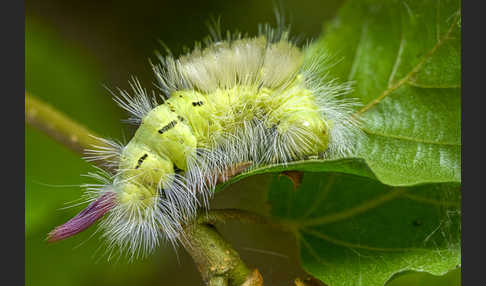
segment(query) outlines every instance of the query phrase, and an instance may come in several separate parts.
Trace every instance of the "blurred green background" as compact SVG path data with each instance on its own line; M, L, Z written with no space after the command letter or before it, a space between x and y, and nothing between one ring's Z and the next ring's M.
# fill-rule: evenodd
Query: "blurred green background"
M103 136L117 139L130 138L134 131L132 126L120 123L127 116L113 102L109 93L103 86L127 88L130 75L136 75L149 90L155 81L147 59L155 59L154 51L163 50L158 41L162 41L176 55L207 35L206 22L212 17L221 16L224 29L256 33L258 23L266 22L275 23L273 11L275 1L229 1L225 0L187 1L98 1L26 0L25 47L25 84L27 90ZM91 181L82 175L94 169L78 156L26 124L25 129L25 209L26 285L203 285L195 266L183 249L174 250L164 246L149 258L129 263L126 259L108 261L103 254L104 248L95 227L65 241L49 245L45 240L46 234L54 227L65 222L82 209L84 205L61 209L75 204L83 192L79 185ZM267 285L291 285L294 279L305 274L298 266L296 246L291 236L258 226L246 226L227 224L219 228L250 266L260 268ZM293 34L306 39L314 39L320 35L323 22L333 17L342 1L302 0L298 1L280 1L285 9ZM264 191L269 180L268 176L256 176L237 183L217 196L213 203L214 207L238 207L263 212L266 208ZM456 271L444 277L437 278L425 274L403 275L390 284L396 285L459 285L460 272Z

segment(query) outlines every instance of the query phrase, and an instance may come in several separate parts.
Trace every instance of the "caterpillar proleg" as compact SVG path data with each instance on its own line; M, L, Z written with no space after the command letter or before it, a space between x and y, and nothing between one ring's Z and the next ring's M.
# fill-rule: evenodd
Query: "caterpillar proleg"
M218 29L212 30L212 38L207 40L204 45L198 45L190 52L178 58L171 56L159 57L159 63L151 65L163 95L149 94L135 78L131 83L133 96L123 90L114 100L131 115L129 121L139 125L134 137L125 145L103 139L108 146L88 150L87 160L105 160L109 166L117 169L115 174L96 175L103 183L87 188L92 203L83 211L65 224L54 229L48 236L51 241L63 239L81 231L103 216L100 226L109 243L108 250L117 247L127 250L132 257L149 254L163 239L176 245L183 237L183 225L194 217L198 209L207 207L219 178L231 176L235 167L246 163L251 168L313 158L336 158L351 155L360 132L357 120L352 116L356 102L341 97L351 90L350 85L323 76L329 59L325 51L309 55L288 37L288 29L273 29L268 25L260 26L258 35L253 37L230 33L224 39Z

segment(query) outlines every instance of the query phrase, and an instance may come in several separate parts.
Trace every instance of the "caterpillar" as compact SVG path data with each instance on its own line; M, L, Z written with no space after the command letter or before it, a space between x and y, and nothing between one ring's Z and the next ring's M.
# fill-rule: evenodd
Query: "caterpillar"
M99 219L104 217L99 226L108 242L108 249L118 248L127 250L131 257L147 255L163 241L176 245L184 236L183 225L194 218L198 209L207 209L215 187L220 180L234 174L236 166L243 166L246 171L256 167L316 158L335 159L353 154L360 131L358 120L352 115L357 101L342 98L351 91L351 85L325 76L330 56L324 51L305 53L309 46L299 47L296 41L290 38L288 27L273 28L266 24L259 26L258 34L252 37L236 33L228 33L223 37L219 27L210 29L211 35L201 44L196 44L193 50L178 58L159 55L157 64L151 64L161 94L149 94L135 77L131 80L132 95L122 89L114 98L115 102L130 114L129 122L139 126L127 145L106 139L100 139L106 144L87 151L86 160L103 160L116 170L114 175L101 171L92 175L102 183L87 186L88 207L66 223L54 229L48 236L49 241L58 241L82 231Z

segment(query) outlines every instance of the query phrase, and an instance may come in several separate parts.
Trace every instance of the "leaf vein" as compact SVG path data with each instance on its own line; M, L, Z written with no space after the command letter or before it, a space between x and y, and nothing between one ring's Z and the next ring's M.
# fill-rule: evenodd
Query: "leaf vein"
M402 195L406 191L403 189L392 189L386 194L374 199L367 201L362 204L343 211L341 212L328 215L321 217L314 218L305 220L306 221L300 221L296 223L298 227L302 227L309 226L326 224L331 223L349 218L361 213L365 212Z
M390 138L408 141L419 143L429 144L436 145L454 146L458 147L462 145L461 144L445 142L440 142L421 139L406 136L398 135L394 135L381 133L362 127L362 130L367 133L371 135L379 136L381 137Z
M419 202L430 204L434 205L443 206L460 207L460 203L456 202L448 201L441 201L433 199L427 198L420 196L407 193L405 193L404 196L405 197L414 201Z
M393 87L393 80L395 76L395 74L401 62L401 55L402 55L405 44L405 38L403 30L402 32L400 44L395 62L389 77L388 83L388 87L389 89L392 85Z
M360 39L358 43L353 61L350 72L348 76L348 81L351 81L356 73L359 60L361 53L364 40L366 37L368 29L368 21L365 21L363 25L361 34Z
M303 236L296 233L296 236L308 250L311 255L320 263L327 265L331 265L332 264L328 262L318 255L312 246L307 242Z
M420 88L429 88L446 89L450 89L461 88L461 86L460 84L452 85L454 84L448 85L433 85L421 84L417 82L414 80L409 80L408 83L409 85Z
M386 97L404 84L408 82L410 78L416 74L422 67L425 63L446 41L450 40L449 36L452 32L455 25L455 20L453 22L445 36L441 38L427 54L423 58L411 71L400 80L392 86L383 91L382 94L370 102L356 113L356 115L362 114L371 108L379 103Z
M314 200L310 208L304 213L303 218L304 218L308 217L311 213L315 211L316 209L327 197L335 180L336 174L334 173L332 174L331 174L324 188L319 194L318 199Z
M306 228L301 230L301 231L322 239L334 244L351 248L356 248L374 251L394 252L411 251L428 251L427 249L417 248L383 248L377 247L361 244L357 244L348 242L334 238L331 237L320 232Z

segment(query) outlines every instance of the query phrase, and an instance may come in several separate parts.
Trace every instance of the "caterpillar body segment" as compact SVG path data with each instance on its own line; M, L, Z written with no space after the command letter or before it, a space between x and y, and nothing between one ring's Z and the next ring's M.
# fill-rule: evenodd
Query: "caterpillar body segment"
M205 48L198 46L191 52L177 59L170 56L160 59L160 64L152 66L160 88L164 93L161 103L149 96L136 79L132 84L134 97L123 91L114 100L131 114L130 121L139 124L136 133L126 146L112 143L113 149L103 148L91 151L89 159L110 158L110 164L117 166L117 172L110 179L110 183L99 188L93 200L109 192L114 202L100 225L110 244L108 249L119 248L128 249L132 257L149 253L164 239L173 244L184 238L183 224L192 219L199 207L207 207L214 188L221 179L233 175L234 167L251 162L250 168L305 159L312 157L335 158L350 155L357 137L360 133L357 122L352 115L356 102L339 98L350 90L349 86L323 77L323 61L327 60L325 53L311 57L304 57L304 52L288 39L286 30L271 30L268 25L258 37L247 38L236 35L224 41L220 39L208 42ZM56 229L49 236L56 238Z
M146 174L134 179L147 183L157 183L163 176L174 172L174 168L185 171L187 167L187 159L194 153L197 148L212 149L226 139L224 135L229 134L235 135L243 128L245 124L256 120L262 123L261 128L265 129L277 136L283 137L287 136L289 141L303 141L302 134L307 134L311 138L306 138L306 142L296 145L291 159L295 160L305 155L316 154L326 151L329 139L329 129L328 124L320 114L319 109L310 91L302 86L290 86L288 90L284 93L262 88L258 91L250 90L246 87L236 87L229 90L217 90L213 93L205 95L194 91L177 92L165 103L155 108L143 118L141 124L133 138L123 151L120 162L120 169L130 170L126 175ZM279 162L285 160L270 156L269 161ZM294 83L299 85L299 80Z

